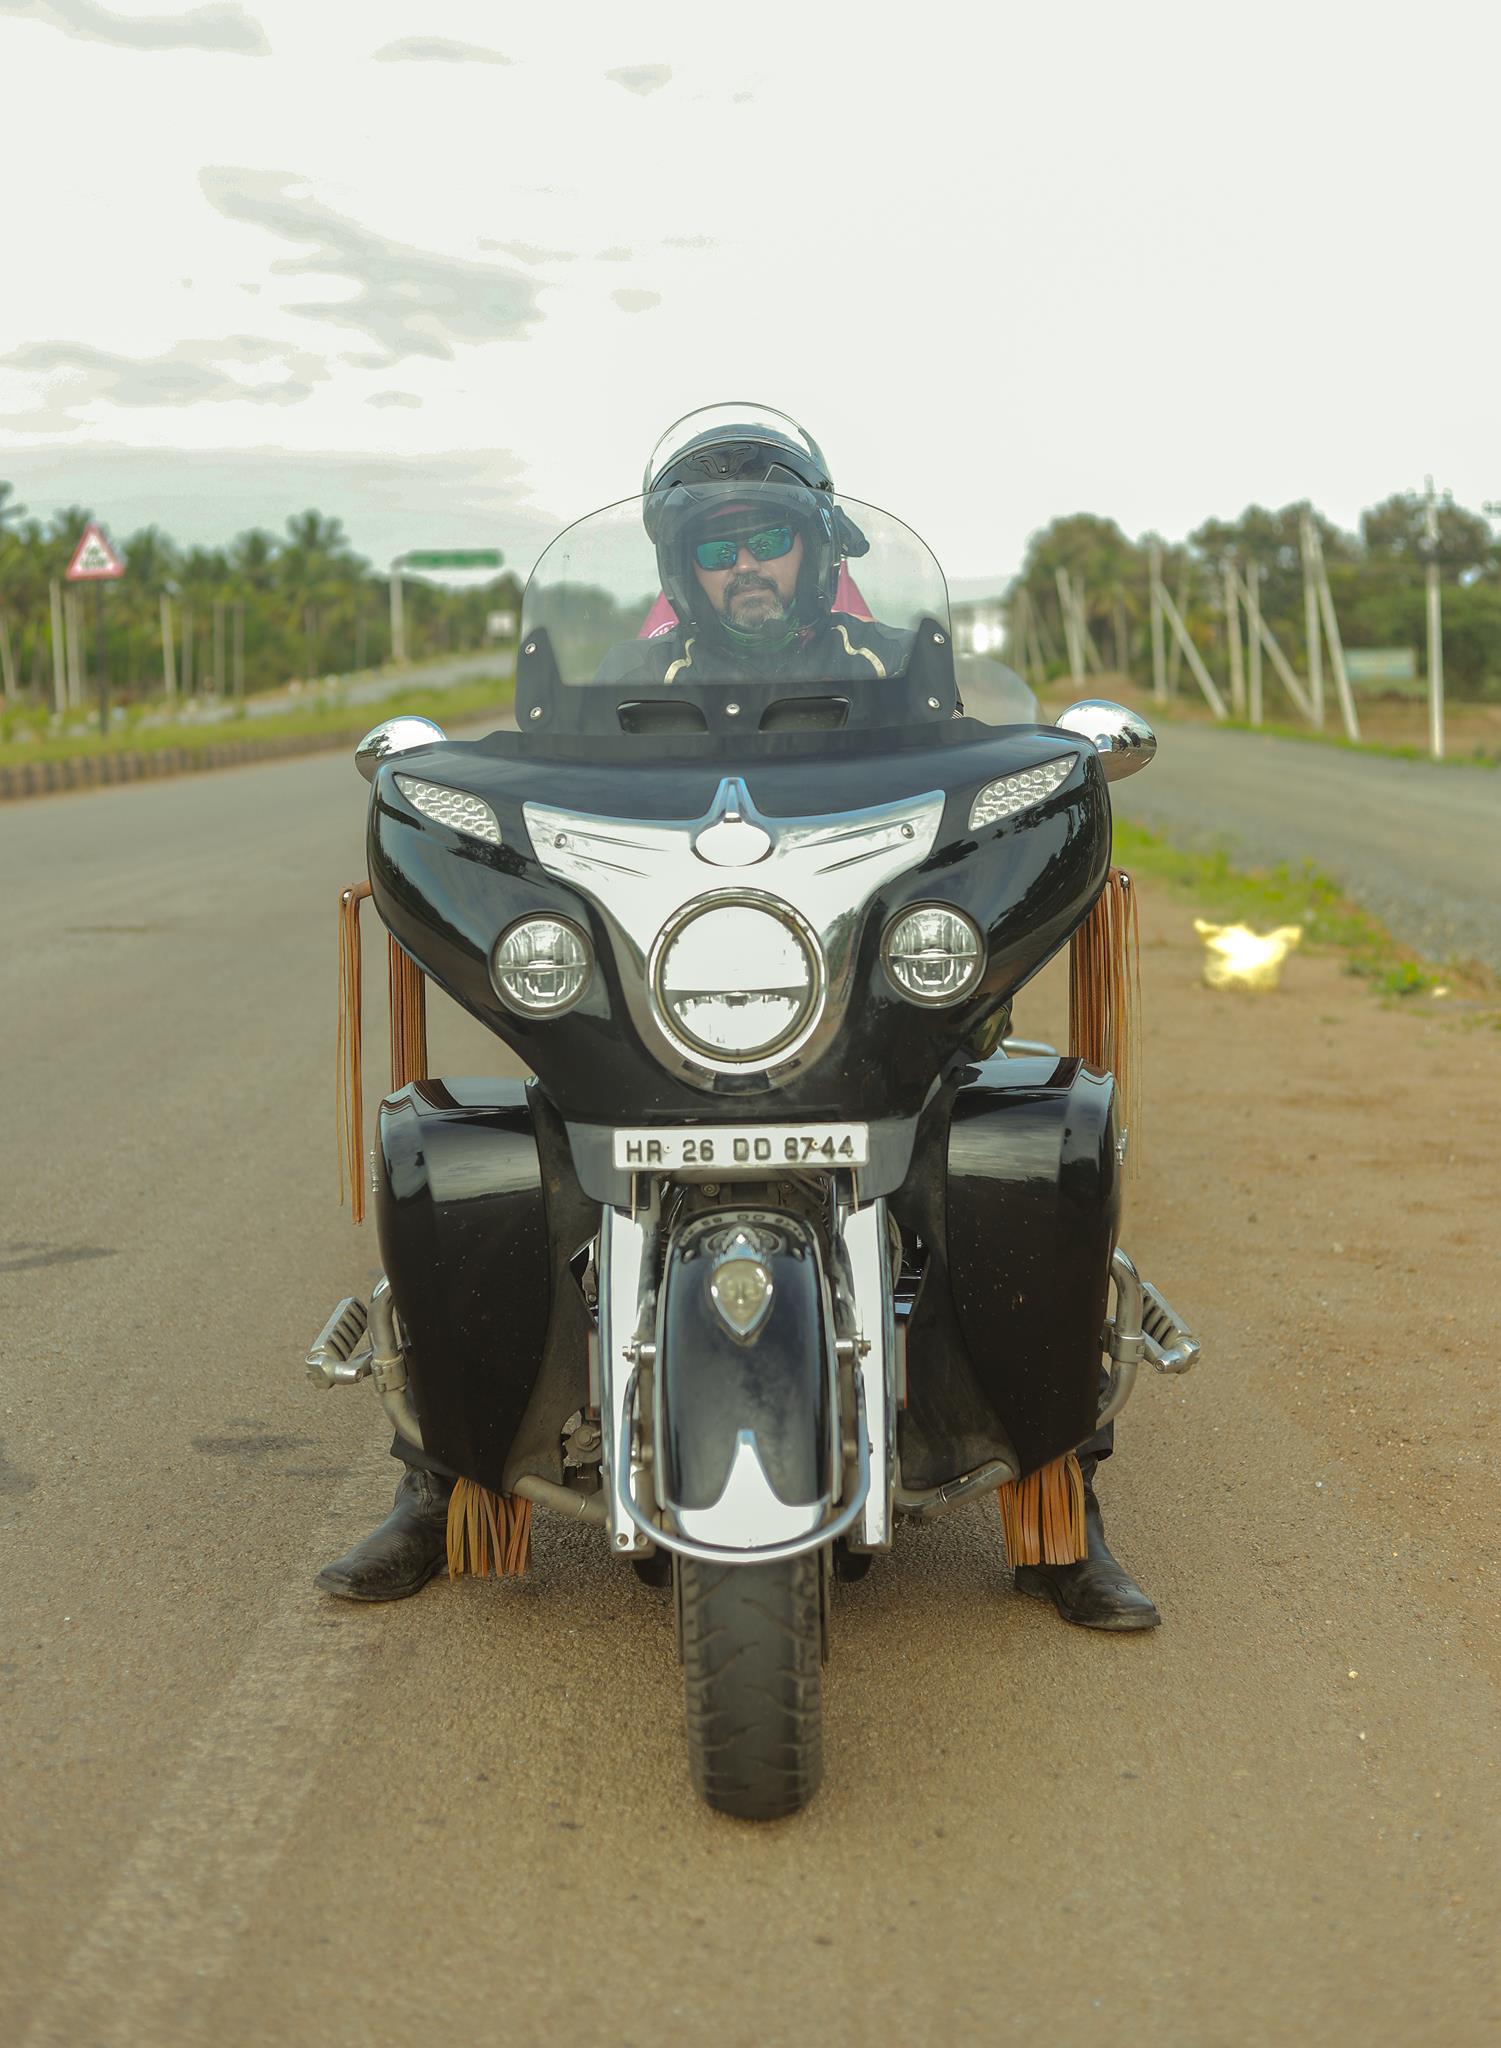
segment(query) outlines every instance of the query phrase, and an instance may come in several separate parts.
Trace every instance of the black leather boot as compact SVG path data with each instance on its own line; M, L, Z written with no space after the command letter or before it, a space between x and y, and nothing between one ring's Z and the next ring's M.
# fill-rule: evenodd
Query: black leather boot
M369 1602L392 1601L410 1597L446 1567L446 1533L448 1504L454 1481L421 1468L407 1467L398 1483L393 1509L382 1523L341 1558L321 1569L313 1583L326 1592L345 1599Z
M1112 1631L1144 1630L1159 1625L1161 1617L1150 1598L1114 1558L1105 1542L1101 1513L1091 1482L1086 1478L1085 1503L1088 1554L1084 1560L1070 1565L1021 1565L1014 1570L1015 1590L1034 1598L1051 1598L1063 1618L1078 1625Z

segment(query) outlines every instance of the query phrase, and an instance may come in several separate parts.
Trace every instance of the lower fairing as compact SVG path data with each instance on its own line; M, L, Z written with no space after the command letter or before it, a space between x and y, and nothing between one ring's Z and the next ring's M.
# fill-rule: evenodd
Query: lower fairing
M1120 1197L1114 1084L1074 1060L995 1057L943 1089L922 1117L909 1175L889 1203L907 1247L906 1398L896 1428L902 1488L937 1489L998 1459L1025 1473L1085 1440L1097 1425L1101 1346ZM522 1473L564 1482L563 1423L589 1410L592 1313L582 1283L600 1212L579 1187L563 1126L537 1084L488 1080L417 1081L382 1103L376 1163L376 1205L382 1257L399 1313L411 1393L428 1457L496 1491L511 1491Z

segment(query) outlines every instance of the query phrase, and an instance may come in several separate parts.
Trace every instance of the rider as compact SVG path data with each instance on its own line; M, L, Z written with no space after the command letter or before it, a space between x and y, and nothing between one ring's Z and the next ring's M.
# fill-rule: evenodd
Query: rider
M826 682L898 675L906 663L912 637L841 606L851 600L843 563L868 553L869 542L834 496L826 462L813 438L783 416L760 408L720 407L692 415L663 437L648 464L643 494L644 524L655 549L667 615L649 636L610 650L598 679L636 686L765 677Z
M866 539L837 499L818 443L786 416L757 406L709 408L668 429L647 465L643 519L655 549L665 605L661 624L606 654L599 680L656 687L690 674L716 683L759 676L825 682L902 673L913 637L840 605L850 592L841 564L868 551ZM398 1434L391 1451L405 1466L390 1515L347 1553L318 1573L315 1583L330 1594L358 1601L390 1601L413 1595L445 1566L447 1507L456 1476ZM1110 1554L1092 1481L1098 1464L1113 1453L1113 1423L1080 1447L1089 1555L1078 1564L1017 1566L1016 1590L1053 1601L1066 1620L1116 1631L1152 1627L1161 1619L1150 1599Z

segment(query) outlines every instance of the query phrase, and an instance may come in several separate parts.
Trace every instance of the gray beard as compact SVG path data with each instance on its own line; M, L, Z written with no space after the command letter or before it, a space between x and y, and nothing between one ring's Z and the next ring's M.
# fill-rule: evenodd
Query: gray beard
M787 616L785 607L774 587L762 579L747 579L738 586L732 583L727 590L724 615L726 622L740 633L759 633L783 625ZM752 597L757 601L754 607L746 606L744 616L737 609L740 601Z

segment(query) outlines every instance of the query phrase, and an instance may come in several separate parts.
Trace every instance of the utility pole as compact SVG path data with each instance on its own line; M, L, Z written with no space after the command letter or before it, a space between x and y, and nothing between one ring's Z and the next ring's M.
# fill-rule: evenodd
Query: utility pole
M1059 566L1055 571L1055 580L1058 593L1062 626L1067 648L1071 677L1076 687L1082 687L1085 680L1084 665L1085 659L1080 640L1077 614L1074 606L1070 575L1067 569Z
M1426 477L1425 526L1429 557L1427 568L1427 648L1430 754L1435 761L1444 759L1444 695L1440 569L1438 558L1439 527L1433 477Z
M214 684L216 695L222 699L229 696L226 670L225 605L222 600L216 600L213 609Z
M1240 610L1234 562L1227 557L1222 566L1224 606L1228 643L1232 710L1237 717L1244 717L1246 708L1244 672L1242 650Z
M1252 728L1259 728L1263 719L1261 621L1259 592L1260 576L1259 564L1252 557L1247 563L1244 587L1247 610L1247 632L1249 717Z
M236 698L243 702L245 694L245 606L242 598L234 602L233 613L233 688Z
M70 704L72 709L83 710L84 703L82 632L77 591L70 585L65 598L67 618L67 644Z
M1167 698L1161 577L1162 555L1160 546L1154 543L1150 552L1150 628L1153 671L1153 695L1158 702L1165 702Z
M1324 702L1318 582L1313 553L1314 526L1311 506L1305 506L1300 516L1300 548L1304 577L1305 633L1307 649L1309 693L1312 724L1321 731L1324 724Z
M1320 540L1315 529L1311 533L1320 608L1327 638L1336 691L1346 735L1353 742L1359 742L1360 734L1352 692L1345 663L1341 636Z

